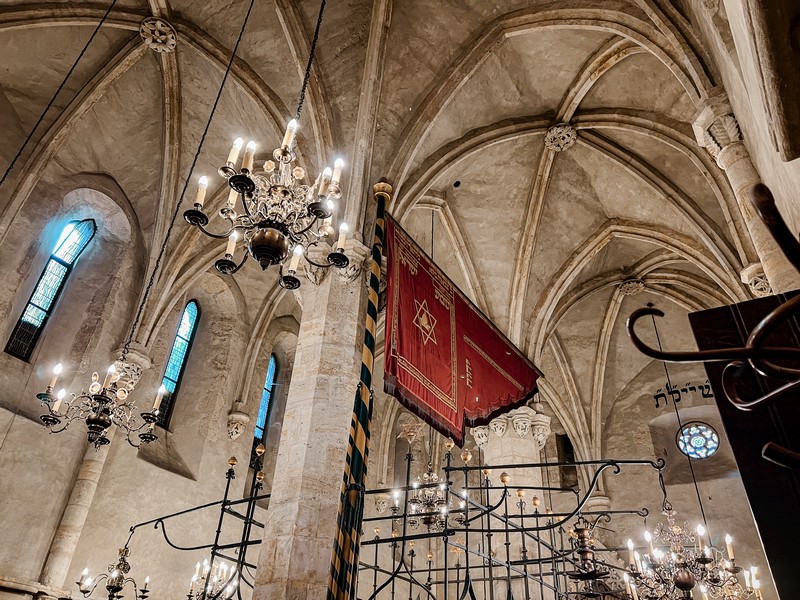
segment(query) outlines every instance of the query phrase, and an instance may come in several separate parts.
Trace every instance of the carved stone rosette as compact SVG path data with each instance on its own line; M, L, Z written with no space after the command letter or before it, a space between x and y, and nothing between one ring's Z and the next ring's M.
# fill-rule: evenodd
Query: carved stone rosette
M233 410L228 414L227 427L228 436L232 440L238 439L244 432L250 421L249 415L243 412Z
M547 131L545 136L544 143L547 148L556 152L562 152L573 146L577 139L577 132L574 126L567 123L560 123L550 127Z
M140 36L145 44L152 50L159 53L170 53L174 51L177 45L177 35L175 30L171 24L163 19L155 17L148 17L141 22L139 30Z
M634 296L639 294L645 290L645 284L643 280L636 278L628 278L620 283L619 288L621 293L626 296Z
M752 263L743 269L740 274L741 281L747 285L754 297L758 298L772 295L773 291L766 276L761 263Z

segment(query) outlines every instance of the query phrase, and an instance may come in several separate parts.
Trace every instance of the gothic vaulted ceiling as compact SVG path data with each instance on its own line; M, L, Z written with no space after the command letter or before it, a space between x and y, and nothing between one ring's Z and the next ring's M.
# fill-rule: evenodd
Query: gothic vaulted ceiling
M395 215L426 249L431 251L457 284L545 371L543 393L584 457L602 452L603 427L619 395L648 363L631 348L622 330L625 316L650 300L670 313L666 328L686 334L685 312L747 297L737 273L755 257L726 178L694 138L691 123L699 101L719 81L682 14L665 2L610 0L523 1L329 0L299 143L304 164L313 170L339 153L348 159L350 183L345 182L349 216L364 210L366 183L386 175L396 188ZM158 248L182 187L248 2L224 0L121 0L65 88L1 197L0 238L5 237L25 203L37 201L37 186L82 173L101 173L117 183L138 223L146 253ZM256 1L234 68L194 173L212 175L234 136L256 139L263 160L293 113L319 4L300 0ZM0 3L0 100L4 135L0 149L4 162L11 159L107 7L105 2L43 4L5 0ZM174 244L146 320L151 335L183 289L211 266L222 250L178 223ZM252 323L268 319L279 299L273 274L248 269L233 282ZM138 33L140 22L152 14L169 20L179 34L176 52L158 54L144 45ZM570 123L578 138L568 147L546 142L547 129L558 123ZM222 180L214 178L211 206L223 200Z

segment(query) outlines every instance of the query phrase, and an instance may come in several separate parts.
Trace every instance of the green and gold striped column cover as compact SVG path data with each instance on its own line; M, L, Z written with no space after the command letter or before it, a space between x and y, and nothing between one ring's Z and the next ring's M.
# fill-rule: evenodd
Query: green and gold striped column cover
M337 520L337 529L332 559L327 598L331 600L354 600L356 596L356 582L358 570L360 531L363 514L363 492L366 476L373 402L371 394L378 309L379 285L385 233L385 208L391 198L392 188L384 179L372 187L377 206L377 210L370 264L368 302L362 356L360 381L356 392L350 430L347 458L343 477L340 508Z

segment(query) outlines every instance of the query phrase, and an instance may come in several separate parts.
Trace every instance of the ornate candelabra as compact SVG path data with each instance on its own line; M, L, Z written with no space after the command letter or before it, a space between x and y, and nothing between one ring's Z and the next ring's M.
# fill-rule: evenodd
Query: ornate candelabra
M119 549L119 557L117 562L109 565L106 573L93 578L88 575L88 569L84 569L77 584L80 592L86 598L90 597L101 582L105 582L105 587L108 593L108 600L118 600L123 597L121 593L127 585L132 584L135 595L139 600L146 600L150 592L149 587L149 577L145 578L143 587L139 588L133 578L126 575L130 572L131 566L127 559L130 554L130 549L126 546Z
M151 410L137 414L136 405L127 399L141 376L141 367L125 360L123 355L110 366L102 383L97 372L93 373L87 391L82 390L79 394L70 394L68 399L66 388L54 393L58 378L62 371L62 364L58 363L53 370L53 375L45 391L36 395L48 411L39 418L52 433L63 432L74 420L86 421L89 442L94 444L96 448L109 443L108 430L113 424L125 432L127 441L135 448L158 439L153 432L164 391L163 385Z
M191 580L189 593L187 595L187 600L216 600L221 598L226 600L232 598L238 588L239 580L236 566L230 567L226 564L221 562L214 565L212 569L207 558L202 562L202 570L200 561L196 563L195 572Z
M254 173L253 168L256 145L251 141L247 145L239 167L239 156L243 141L240 137L235 141L224 165L219 168L219 174L226 179L230 190L226 205L218 212L228 229L221 233L212 233L206 229L209 219L203 210L208 180L204 177L200 179L194 207L184 213L185 220L212 238L228 239L224 257L216 261L215 266L220 273L231 274L239 270L250 255L264 270L274 265L280 265L280 284L287 289L296 289L301 284L296 275L301 255L313 266L344 268L350 263L343 251L348 230L346 223L341 223L334 250L327 254L327 263L315 262L308 254L310 248L317 246L324 240L333 241L332 217L336 200L341 197L340 179L344 163L342 159L336 159L333 169L326 168L311 185L303 183L305 172L303 168L295 165L296 155L292 149L298 122L293 119L289 123L281 145L273 151L273 160L266 160L262 172ZM233 262L238 239L243 239L246 250L245 255L239 263ZM282 265L291 256L286 274Z
M675 518L676 513L670 503L665 499L663 513L666 517L666 522L659 523L652 534L646 530L644 536L649 550L640 556L632 540L628 540L629 560L629 571L625 589L633 600L660 600L666 598L692 598L692 590L697 588L702 599L741 600L754 596L758 600L761 596L755 568L745 571L736 565L731 535L725 535L726 547L725 553L706 542L706 529L701 523L693 532L687 523L679 524ZM740 574L744 575L744 586L739 579Z
M440 476L433 471L432 464L429 462L425 473L413 484L411 497L408 501L408 510L409 514L408 523L414 530L421 524L427 527L428 531L443 531L446 522L449 505L446 495L446 485L440 482Z

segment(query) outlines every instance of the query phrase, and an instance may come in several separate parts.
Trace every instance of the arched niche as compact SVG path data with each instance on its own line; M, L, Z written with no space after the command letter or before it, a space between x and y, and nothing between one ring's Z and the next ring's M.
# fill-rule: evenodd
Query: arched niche
M152 402L159 387L184 307L192 299L199 304L200 314L193 342L187 356L180 386L175 398L167 428L157 427L158 440L139 449L139 457L159 467L191 479L197 479L206 464L222 464L232 450L244 461L245 455L239 447L230 448L224 443L227 436L225 424L229 398L235 393L236 382L241 375L242 367L240 357L244 355L247 341L247 332L241 319L235 318L245 310L242 297L234 281L209 271L198 278L194 284L168 308L160 329L153 332L148 350L152 363L152 368L145 372L136 390L137 400L144 408Z
M72 220L94 219L96 226L96 234L74 266L58 299L29 360L25 361L0 352L0 405L35 420L41 412L37 403L30 400L46 386L49 371L56 362L63 362L65 369L59 384L72 391L80 390L90 372L105 369L126 337L144 273L145 250L135 215L121 189L107 176L87 176L70 178L58 186L41 183L34 200L26 203L0 249L0 312L3 316L0 329L5 344L30 297L64 227Z
M263 470L265 474L263 493L269 493L273 484L275 464L278 455L284 415L293 369L299 324L293 317L288 315L273 319L269 326L257 360L255 362L251 388L247 393L245 411L250 416L250 421L243 436L252 444L255 425L260 405L263 387L270 356L274 353L277 363L277 371L266 426L264 442L266 452L263 457Z

